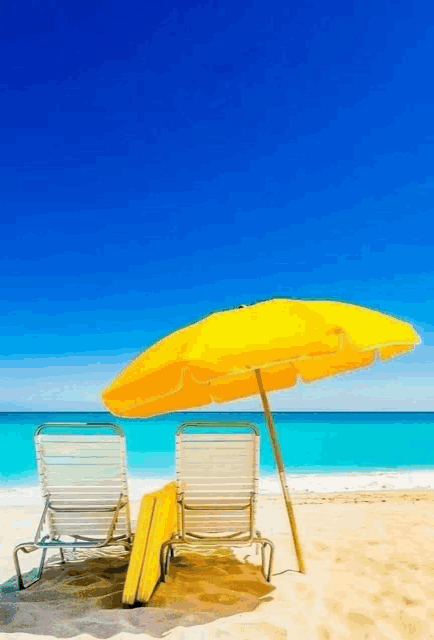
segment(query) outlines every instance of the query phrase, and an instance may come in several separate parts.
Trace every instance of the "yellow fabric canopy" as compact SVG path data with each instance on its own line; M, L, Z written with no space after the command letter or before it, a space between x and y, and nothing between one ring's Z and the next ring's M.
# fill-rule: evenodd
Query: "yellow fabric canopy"
M173 333L154 344L128 365L103 393L104 404L113 414L123 417L148 417L247 397L259 393L254 371L260 369L265 392L293 387L298 381L309 382L371 365L378 358L383 361L410 352L421 340L410 324L370 309L339 302L276 299L237 309L215 313L194 324Z

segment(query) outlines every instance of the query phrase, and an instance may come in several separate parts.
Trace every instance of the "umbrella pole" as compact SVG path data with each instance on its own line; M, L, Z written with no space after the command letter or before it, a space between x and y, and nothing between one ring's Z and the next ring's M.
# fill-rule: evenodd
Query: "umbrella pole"
M305 573L305 566L303 560L300 543L298 537L296 523L292 505L291 503L289 491L287 487L283 461L279 445L277 439L267 397L263 386L261 374L259 369L255 369L255 373L264 411L266 419L275 460L278 471L283 494L290 524L299 568L300 573Z

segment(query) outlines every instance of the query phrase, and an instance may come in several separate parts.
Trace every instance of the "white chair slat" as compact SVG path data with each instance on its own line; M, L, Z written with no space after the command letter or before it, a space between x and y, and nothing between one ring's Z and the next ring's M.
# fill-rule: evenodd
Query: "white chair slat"
M69 452L73 453L83 451L91 450L100 452L102 456L104 453L113 451L118 452L119 450L119 443L114 441L108 442L93 441L91 442L73 442L69 441L59 442L49 442L41 441L40 447L46 455L52 452Z
M248 528L240 528L238 525L233 527L201 527L194 531L194 534L198 535L202 535L206 540L206 537L212 537L218 534L225 534L226 536L231 533L246 534L249 532ZM186 527L186 533L193 533L193 531L189 531Z
M194 499L194 497L201 497L207 495L211 497L216 496L221 496L223 497L236 495L246 497L250 496L252 492L252 488L234 490L228 489L211 488L203 489L187 488L183 490L187 500L190 499Z
M204 484L207 483L213 484L216 480L229 482L234 481L250 481L252 477L251 475L242 476L236 475L228 475L230 474L223 475L219 475L218 478L211 476L213 475L208 475L210 474L201 476L201 480ZM194 480L197 479L197 476L189 476L185 474L182 474L183 480L184 481Z
M195 523L196 522L225 522L229 524L235 520L246 523L250 522L250 518L248 510L242 511L239 510L235 511L214 511L210 514L204 510L205 511L185 512L185 522Z
M181 442L185 441L188 442L196 440L201 441L222 441L226 442L235 441L254 441L255 436L251 434L219 433L187 434L185 433L178 436L178 440Z
M93 540L102 540L106 538L107 532L107 528L96 529L93 527L83 527L78 531L74 532L79 536L87 537ZM65 527L60 527L56 530L58 535L71 536L72 538L71 530L71 526L63 526ZM116 530L113 535L114 537L117 535L124 535L126 531L120 531Z
M83 488L105 489L113 488L113 490L119 487L125 487L127 484L125 478L121 477L117 478L111 479L108 478L105 480L103 485L101 485L101 482L98 478L93 481L89 480L89 482L84 484L79 483L80 489ZM57 484L47 483L45 477L42 480L44 486L49 486L51 491L51 489L55 490L74 487L74 485L68 482L66 477L64 480L65 484ZM78 485L75 485L76 490Z
M186 477L193 478L202 478L205 474L208 476L210 472L214 472L216 476L225 473L233 473L245 477L248 473L250 467L251 470L251 465L246 464L242 465L236 465L230 461L226 461L220 465L183 465L180 472L183 476L183 471Z
M76 465L46 465L43 469L45 480L49 485L54 484L58 478L60 487L62 481L69 484L76 483L78 487L82 481L86 485L88 480L98 483L104 485L107 480L116 481L122 481L122 476L121 471L117 468L102 465L82 464Z
M226 494L231 495L244 493L249 494L256 489L253 483L244 485L222 485L218 484L214 485L208 485L184 483L182 490L185 495L212 493L225 495Z
M123 484L121 482L117 485L112 487L57 487L59 488L50 487L50 496L55 497L62 497L66 499L72 498L78 494L84 497L96 497L100 496L108 499L112 497L119 496L123 488Z
M197 441L191 441L187 443L182 443L181 448L184 452L195 450L209 450L212 445L213 450L228 450L240 452L255 448L254 447L254 443L250 441L246 442L238 441L233 442L215 441L216 442L210 441L205 442Z
M194 454L186 455L179 459L178 466L185 467L189 465L206 464L210 463L219 464L230 461L236 466L240 464L248 464L252 465L255 457L253 453L237 454L235 455L232 451L227 451L223 453L213 451L199 452L195 451Z
M76 522L103 523L110 524L113 516L113 512L99 512L95 513L89 512L72 511L70 512L59 512L51 513L51 516L55 522L63 523L70 522ZM125 521L125 517L120 515L117 522L121 523Z
M93 434L85 435L81 434L59 435L52 435L44 434L36 436L36 440L40 443L57 442L70 442L74 444L79 443L85 443L87 444L93 442L110 443L110 442L119 444L121 439L118 435L91 435Z
M214 454L217 456L224 456L229 452L233 455L242 457L247 456L251 456L255 448L251 446L241 446L237 447L233 446L220 446L216 443L211 443L206 446L202 446L198 443L197 445L189 447L181 447L180 451L181 457L195 457L195 455L201 455Z

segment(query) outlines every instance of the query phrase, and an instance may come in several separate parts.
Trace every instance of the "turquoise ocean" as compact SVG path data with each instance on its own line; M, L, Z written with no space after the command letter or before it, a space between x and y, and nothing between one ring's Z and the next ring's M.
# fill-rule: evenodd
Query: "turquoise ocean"
M395 488L434 488L434 412L379 413L275 412L273 416L282 450L290 487L294 490L328 491L339 490ZM132 483L141 480L140 487L156 486L161 479L174 478L174 464L175 433L177 426L185 422L248 422L257 426L261 434L260 465L263 491L274 492L277 487L273 459L263 414L259 412L202 412L176 413L146 420L130 420L114 418L111 414L103 412L66 412L27 413L0 413L0 489L8 491L17 487L35 487L38 483L33 437L35 429L43 422L111 422L121 426L126 434L128 471Z

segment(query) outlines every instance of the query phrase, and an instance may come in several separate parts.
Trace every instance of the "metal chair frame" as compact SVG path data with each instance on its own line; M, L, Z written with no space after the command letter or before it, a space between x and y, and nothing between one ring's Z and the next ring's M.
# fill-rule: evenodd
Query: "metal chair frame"
M182 474L177 463L178 504L180 528L176 534L162 545L160 553L160 565L161 579L164 583L169 572L170 559L174 557L174 552L177 545L197 546L206 547L227 546L231 547L257 545L261 545L262 572L266 580L270 583L274 556L274 544L268 539L262 537L259 531L254 530L256 503L258 464L257 465L259 434L257 428L249 423L195 423L185 423L178 427L176 434L177 444L177 454L179 450L181 435L187 429L227 429L244 428L249 430L254 435L255 457L253 473L253 478L255 489L250 494L248 503L227 506L211 504L196 506L187 504L183 487ZM242 511L249 510L249 532L237 532L220 536L205 536L186 531L185 519L186 511L208 512L213 511L219 512L224 511ZM265 550L268 546L269 550L268 569L266 569L266 557Z
M18 544L14 549L13 556L19 591L29 587L41 579L48 549L60 549L61 563L65 563L63 549L70 548L74 550L78 548L97 549L113 545L122 546L127 550L131 549L133 538L131 527L129 501L126 486L125 449L125 437L121 428L117 425L109 423L44 423L38 427L35 433L35 440L45 430L50 428L79 429L96 429L100 428L109 429L122 438L122 474L124 489L113 506L96 507L70 507L62 508L53 506L49 489L46 491L44 509L33 541ZM41 537L44 525L48 519L50 526L50 514L55 513L72 513L81 514L86 513L113 513L113 515L104 540L75 534L70 535L73 541L62 541L59 535L55 536L50 533ZM24 584L18 556L19 551L27 554L35 551L40 548L42 551L40 564L35 579L28 583ZM125 516L126 534L118 536L113 536L118 520L121 509L125 509ZM38 468L41 484L43 488L43 467L39 458L39 448L37 443L38 459Z

